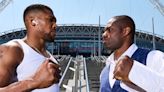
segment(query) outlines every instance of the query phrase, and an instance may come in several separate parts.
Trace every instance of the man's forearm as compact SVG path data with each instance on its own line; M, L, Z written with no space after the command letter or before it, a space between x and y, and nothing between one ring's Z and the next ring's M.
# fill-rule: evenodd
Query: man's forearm
M164 83L163 79L164 81L164 76L163 78L162 73L160 74L143 65L136 61L134 61L134 64L129 74L129 79L138 86L141 87L148 92L164 92L164 88L163 87Z
M1 88L0 87L0 92L29 92L36 88L37 88L36 83L32 80L22 80L24 81L19 81L11 84L5 87Z

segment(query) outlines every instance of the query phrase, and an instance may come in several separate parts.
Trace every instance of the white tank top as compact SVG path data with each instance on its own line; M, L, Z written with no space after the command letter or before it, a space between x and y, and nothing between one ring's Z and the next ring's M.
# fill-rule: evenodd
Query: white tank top
M35 73L38 68L43 62L46 58L47 57L45 57L34 50L22 40L21 39L17 39L19 40L16 40L22 47L24 53L24 57L22 62L18 65L16 72L17 72L17 77L19 81L25 79ZM59 85L57 84L53 84L53 85L47 88L41 89L36 89L31 92L59 92ZM51 54L49 52L50 56L50 59L56 63L58 64L57 62Z

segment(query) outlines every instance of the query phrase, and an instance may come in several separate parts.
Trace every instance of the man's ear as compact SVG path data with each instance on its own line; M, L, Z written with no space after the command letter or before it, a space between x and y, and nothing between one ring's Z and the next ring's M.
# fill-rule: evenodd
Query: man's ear
M32 26L34 26L38 25L38 24L37 20L31 20Z
M124 27L124 36L126 36L130 34L131 32L131 28L130 27L126 27L125 29Z

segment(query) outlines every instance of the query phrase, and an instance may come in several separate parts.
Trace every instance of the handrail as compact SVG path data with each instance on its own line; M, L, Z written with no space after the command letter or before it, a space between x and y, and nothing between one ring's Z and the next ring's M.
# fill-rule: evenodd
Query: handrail
M85 72L86 84L86 92L90 92L89 88L88 75L87 70L85 57L83 61L84 63L84 71L85 69L84 73Z
M69 68L70 64L72 60L72 56L69 61L63 74L59 82L59 86L61 86L61 84L63 81L67 71Z

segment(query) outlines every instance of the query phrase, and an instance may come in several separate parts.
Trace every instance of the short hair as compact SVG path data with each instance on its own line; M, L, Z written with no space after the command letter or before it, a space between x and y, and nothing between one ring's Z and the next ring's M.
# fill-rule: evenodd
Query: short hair
M116 19L115 23L117 23L122 27L130 27L132 33L131 33L134 40L135 30L135 25L134 20L129 16L125 15L121 15L119 16L115 16L112 18Z
M29 6L24 10L23 17L24 22L26 17L29 13L34 12L39 12L37 11L46 12L47 10L50 11L52 13L53 13L52 9L49 7L45 5L41 4L33 4ZM56 22L56 17L55 20Z

